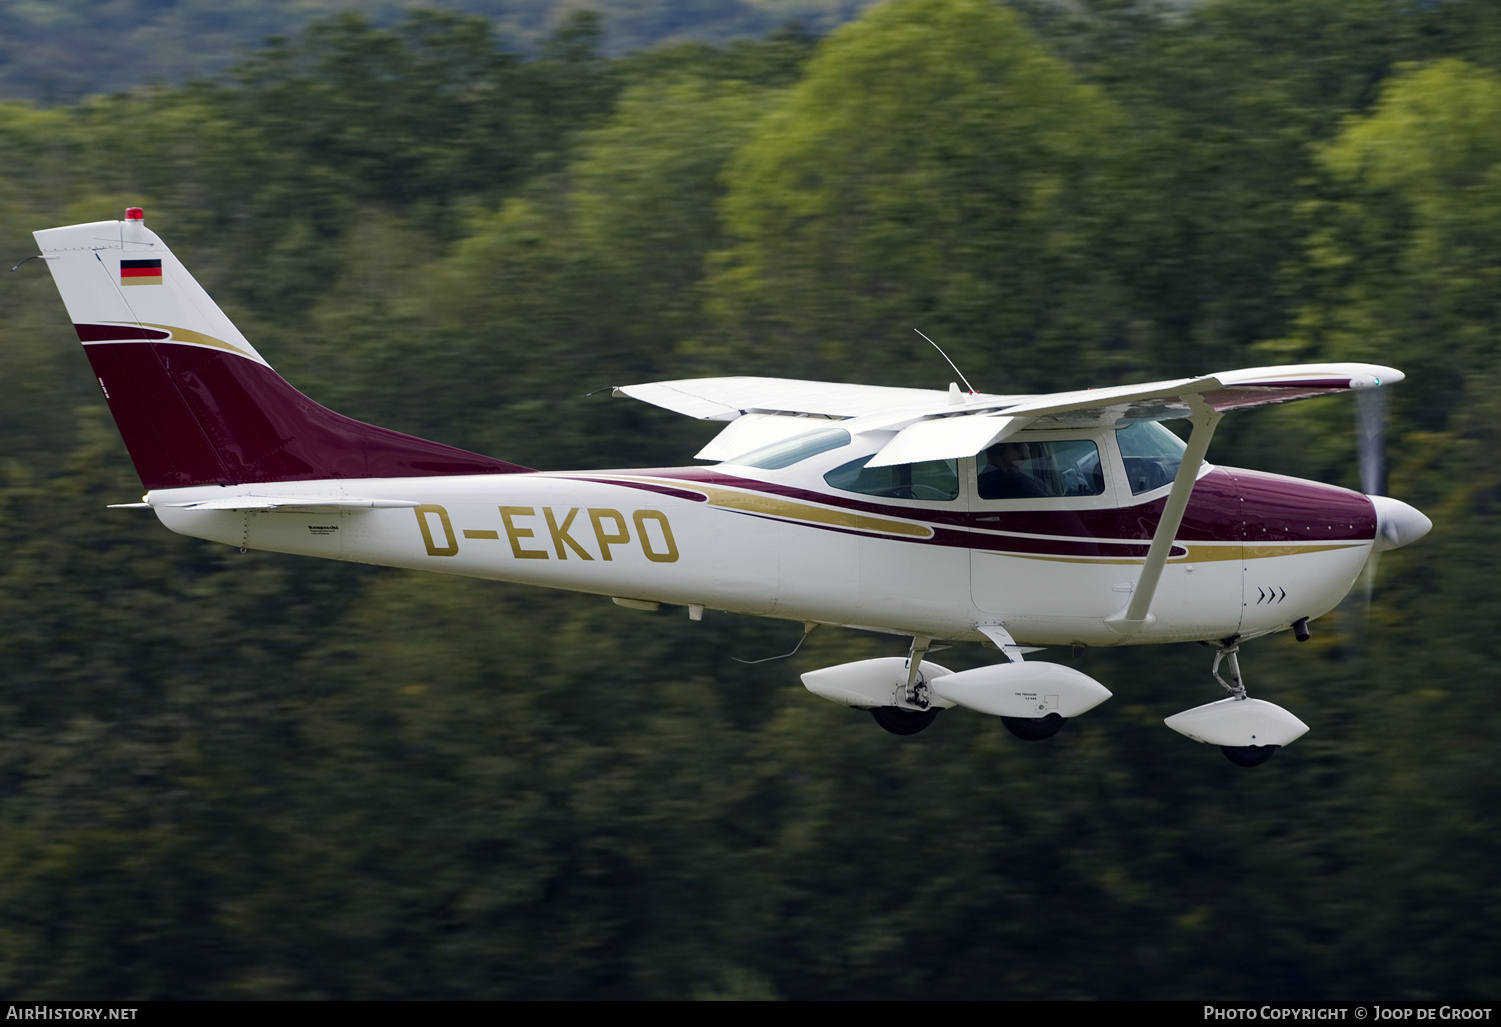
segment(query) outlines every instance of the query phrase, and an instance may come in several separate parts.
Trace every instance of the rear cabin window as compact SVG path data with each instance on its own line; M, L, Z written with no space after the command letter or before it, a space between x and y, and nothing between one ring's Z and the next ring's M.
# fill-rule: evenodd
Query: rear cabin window
M875 454L844 464L825 474L824 479L830 486L844 491L885 498L934 501L952 501L960 494L956 460L939 460L872 468L866 466Z

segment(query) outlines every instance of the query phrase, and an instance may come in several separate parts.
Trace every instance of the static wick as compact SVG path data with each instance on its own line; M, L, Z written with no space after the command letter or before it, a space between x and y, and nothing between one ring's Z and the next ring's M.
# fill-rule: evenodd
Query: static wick
M36 255L30 256L24 259L10 269L13 273L14 272L25 263L31 260L38 259L44 259L44 255L38 254Z
M914 328L914 331L931 344L949 364L956 374L964 384L970 395L975 395L976 391L947 354L935 342L919 329Z

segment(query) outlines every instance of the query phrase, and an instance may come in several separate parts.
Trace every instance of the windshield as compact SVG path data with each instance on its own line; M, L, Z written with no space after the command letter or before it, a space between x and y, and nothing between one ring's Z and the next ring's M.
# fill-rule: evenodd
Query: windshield
M1138 495L1172 483L1181 464L1186 444L1168 429L1158 422L1139 422L1117 431L1117 438L1132 493Z

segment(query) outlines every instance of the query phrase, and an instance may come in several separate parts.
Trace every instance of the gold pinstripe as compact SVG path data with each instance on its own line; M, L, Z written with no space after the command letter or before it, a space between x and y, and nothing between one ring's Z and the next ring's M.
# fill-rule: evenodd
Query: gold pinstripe
M203 345L221 349L248 357L248 353L236 346L227 342L200 332L173 326L143 322L127 322L116 321L107 323L147 327L169 332L173 338L169 340Z

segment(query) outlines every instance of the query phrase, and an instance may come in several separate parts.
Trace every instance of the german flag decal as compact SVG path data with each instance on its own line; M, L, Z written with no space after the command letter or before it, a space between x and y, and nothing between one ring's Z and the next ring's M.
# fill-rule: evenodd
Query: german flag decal
M159 285L163 283L161 264L161 259L146 259L122 260L120 273L122 286Z

